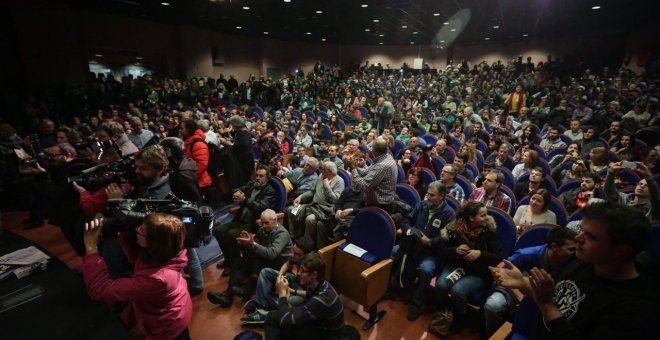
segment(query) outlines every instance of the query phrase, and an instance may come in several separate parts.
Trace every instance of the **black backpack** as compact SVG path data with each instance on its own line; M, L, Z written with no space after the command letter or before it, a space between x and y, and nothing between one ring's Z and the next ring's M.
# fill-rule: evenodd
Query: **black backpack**
M394 260L394 265L396 269L396 282L402 289L417 284L417 269L424 258L429 254L421 242L421 231L415 228L411 228L409 234L404 237L400 245L400 249Z
M222 149L218 145L206 143L204 140L198 139L194 139L190 146L189 145L191 156L193 151L193 146L198 142L204 143L208 148L209 154L209 158L207 168L207 172L211 178L214 183L217 176L223 172L222 161Z

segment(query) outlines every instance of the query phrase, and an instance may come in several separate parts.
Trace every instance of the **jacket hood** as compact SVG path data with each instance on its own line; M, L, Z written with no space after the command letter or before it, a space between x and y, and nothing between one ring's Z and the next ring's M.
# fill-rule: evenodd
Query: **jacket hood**
M442 230L441 231L441 235L442 239L447 240L449 239L449 236L448 231L453 231L451 232L457 233L458 231L458 225L457 220L455 220L447 225L447 227ZM496 232L496 228L497 226L493 217L491 216L487 216L485 221L484 224L487 230L489 230L493 232Z
M203 141L207 140L206 139L206 136L202 130L200 129L196 129L192 136L188 137L185 141L184 143L187 147L194 139L200 139Z

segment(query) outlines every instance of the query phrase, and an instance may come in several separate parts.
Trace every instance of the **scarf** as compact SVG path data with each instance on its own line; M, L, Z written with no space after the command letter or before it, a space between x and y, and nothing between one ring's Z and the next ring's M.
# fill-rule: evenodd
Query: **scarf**
M509 94L507 101L506 100L507 105L509 108L509 112L513 112L515 110L516 113L519 113L521 108L524 104L524 99L525 95L523 92L519 93L513 93ZM514 94L515 96L517 98L514 98Z
M470 229L469 225L462 220L460 220L458 226L458 232L459 236L466 244L472 248L474 244L473 240L480 236L483 231L483 226L476 228Z

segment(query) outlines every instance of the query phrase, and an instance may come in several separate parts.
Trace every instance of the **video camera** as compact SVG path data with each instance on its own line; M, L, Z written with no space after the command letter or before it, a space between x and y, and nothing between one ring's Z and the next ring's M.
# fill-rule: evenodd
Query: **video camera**
M79 185L90 191L97 191L112 183L120 184L125 181L129 181L135 179L135 172L134 155L132 154L122 158L122 159L106 164L100 164L82 171L80 176L76 176L67 178L68 183L76 182Z
M98 159L100 159L105 150L113 149L117 151L117 153L121 155L120 149L114 140L99 141L95 138L88 138L88 139L75 144L74 147L77 150L82 150L89 149L93 151L96 155Z
M109 230L112 232L133 230L141 225L144 217L153 212L165 213L179 217L186 227L186 237L184 243L185 246L195 248L201 246L207 238L212 235L212 231L214 219L212 208L207 206L198 206L194 203L173 197L166 199L112 199L108 201L109 207L114 214L110 217L104 217L104 230Z

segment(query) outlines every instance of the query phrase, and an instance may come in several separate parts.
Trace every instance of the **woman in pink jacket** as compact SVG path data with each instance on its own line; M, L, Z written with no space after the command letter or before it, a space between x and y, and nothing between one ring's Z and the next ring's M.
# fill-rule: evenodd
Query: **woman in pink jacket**
M83 276L89 295L94 299L106 301L128 301L138 327L146 339L189 339L188 327L192 314L192 302L187 289L187 283L180 273L187 263L186 249L184 249L185 227L178 217L156 213L146 216L143 223L137 230L137 244L139 249L137 252L130 250L122 233L119 238L121 245L129 260L135 264L133 277L113 279L109 276L105 260L98 254L97 247L104 220L95 220L86 224L84 241L87 253L83 260Z

